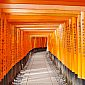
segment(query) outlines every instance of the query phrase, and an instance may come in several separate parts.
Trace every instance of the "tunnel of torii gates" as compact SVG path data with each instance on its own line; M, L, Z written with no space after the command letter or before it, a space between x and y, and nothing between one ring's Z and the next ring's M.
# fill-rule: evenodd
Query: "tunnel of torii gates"
M35 48L42 48L47 47L47 51L48 51L54 55L63 65L76 75L80 79L85 80L85 24L85 12L84 14L85 8L85 1L83 0L58 0L60 1L54 0L1 0L3 1L0 0L0 80L1 82L4 78L9 72L18 62L24 58L29 51Z

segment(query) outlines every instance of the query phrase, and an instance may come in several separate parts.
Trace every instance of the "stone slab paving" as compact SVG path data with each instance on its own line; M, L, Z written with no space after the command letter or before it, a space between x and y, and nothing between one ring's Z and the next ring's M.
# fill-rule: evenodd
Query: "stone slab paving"
M46 52L39 52L34 54L33 55L31 59L31 60L30 64L28 61L27 63L23 70L21 70L20 74L17 75L16 79L14 79L14 85L67 85L66 81L62 74L61 75L59 69L55 67L51 60L50 61L49 57L46 56Z

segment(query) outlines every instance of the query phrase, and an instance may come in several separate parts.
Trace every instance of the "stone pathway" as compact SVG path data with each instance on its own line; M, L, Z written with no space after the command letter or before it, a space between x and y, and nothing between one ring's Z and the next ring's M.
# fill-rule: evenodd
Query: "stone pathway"
M60 72L58 68L56 68L52 61L49 59L50 58L46 56L46 52L40 52L33 54L33 55L31 59L31 60L30 64L28 61L27 63L23 70L21 70L20 74L17 75L16 79L14 79L14 85L67 85L66 80L63 76L64 75L60 74Z

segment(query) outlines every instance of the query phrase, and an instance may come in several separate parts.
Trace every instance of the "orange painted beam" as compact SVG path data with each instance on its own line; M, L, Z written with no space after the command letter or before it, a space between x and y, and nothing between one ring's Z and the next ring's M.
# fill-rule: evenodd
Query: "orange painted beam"
M30 34L48 34L54 32L52 31L24 31L25 33Z
M35 14L33 15L40 14L44 14L42 15L49 14L56 14L57 15L58 13L58 16L62 15L63 14L68 16L71 15L69 16L76 15L80 14L80 11L75 10L77 11L70 10L72 11L67 10L63 10L53 9L35 9L23 8L24 9L18 8L4 8L3 12L4 11L6 13L8 13L18 15L28 15ZM62 7L62 6L61 5L61 7ZM61 15L59 15L59 14L60 14Z
M8 19L12 20L10 19L15 20L31 20L35 19L33 20L38 19L36 20L41 19L41 20L43 19L47 20L45 19L50 20L60 20L58 19L63 20L64 19L65 20L69 18L72 18L70 17L66 16L68 17L64 16L66 17L62 16L61 17L54 15L44 15L46 16L42 15L9 15L8 14L7 19Z
M37 15L39 16L33 15L28 15L30 16L24 15L26 16L20 15L13 15L11 16L7 16L8 21L10 22L14 22L18 23L16 22L23 23L30 23L28 22L33 23L51 23L52 22L56 23L59 22L57 23L63 22L69 19L70 18L72 17L61 17L53 16L49 16Z
M34 0L14 0L16 1L12 0L14 1L10 0L3 0L5 1L1 0L0 1L0 3L12 3L17 4L15 3L24 4L22 3L27 4L27 3L30 4L48 4L52 5L50 4L55 5L73 5L71 6L75 5L80 6L85 6L85 1L83 0L58 0L60 1L56 0L36 0L38 1Z
M61 22L61 24L67 21L68 20L64 21L66 20L60 21L56 21L50 22L52 21L45 22L47 21L38 22L40 21L34 22L36 21L32 22L34 21L30 22L21 22L9 20L11 21L8 22L14 25L40 25L45 24L43 25L47 24L51 24L49 25L54 24L60 24Z
M57 29L55 28L59 26L57 25L52 25L54 26L48 25L40 25L42 26L38 25L27 25L29 26L23 25L18 25L15 27L20 28L33 28L37 29L38 28L42 28L40 29L44 28L55 29L53 28Z

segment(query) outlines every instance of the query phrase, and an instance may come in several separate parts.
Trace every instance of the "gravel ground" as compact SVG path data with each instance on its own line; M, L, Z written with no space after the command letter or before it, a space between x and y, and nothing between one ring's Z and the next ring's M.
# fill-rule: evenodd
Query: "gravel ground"
M46 57L46 52L40 52L33 54L33 55L31 59L31 62L28 61L26 65L22 71L21 69L21 72L17 75L16 80L15 78L13 84L16 85L67 85L66 80L62 74L61 74L59 70L53 63L47 55Z

